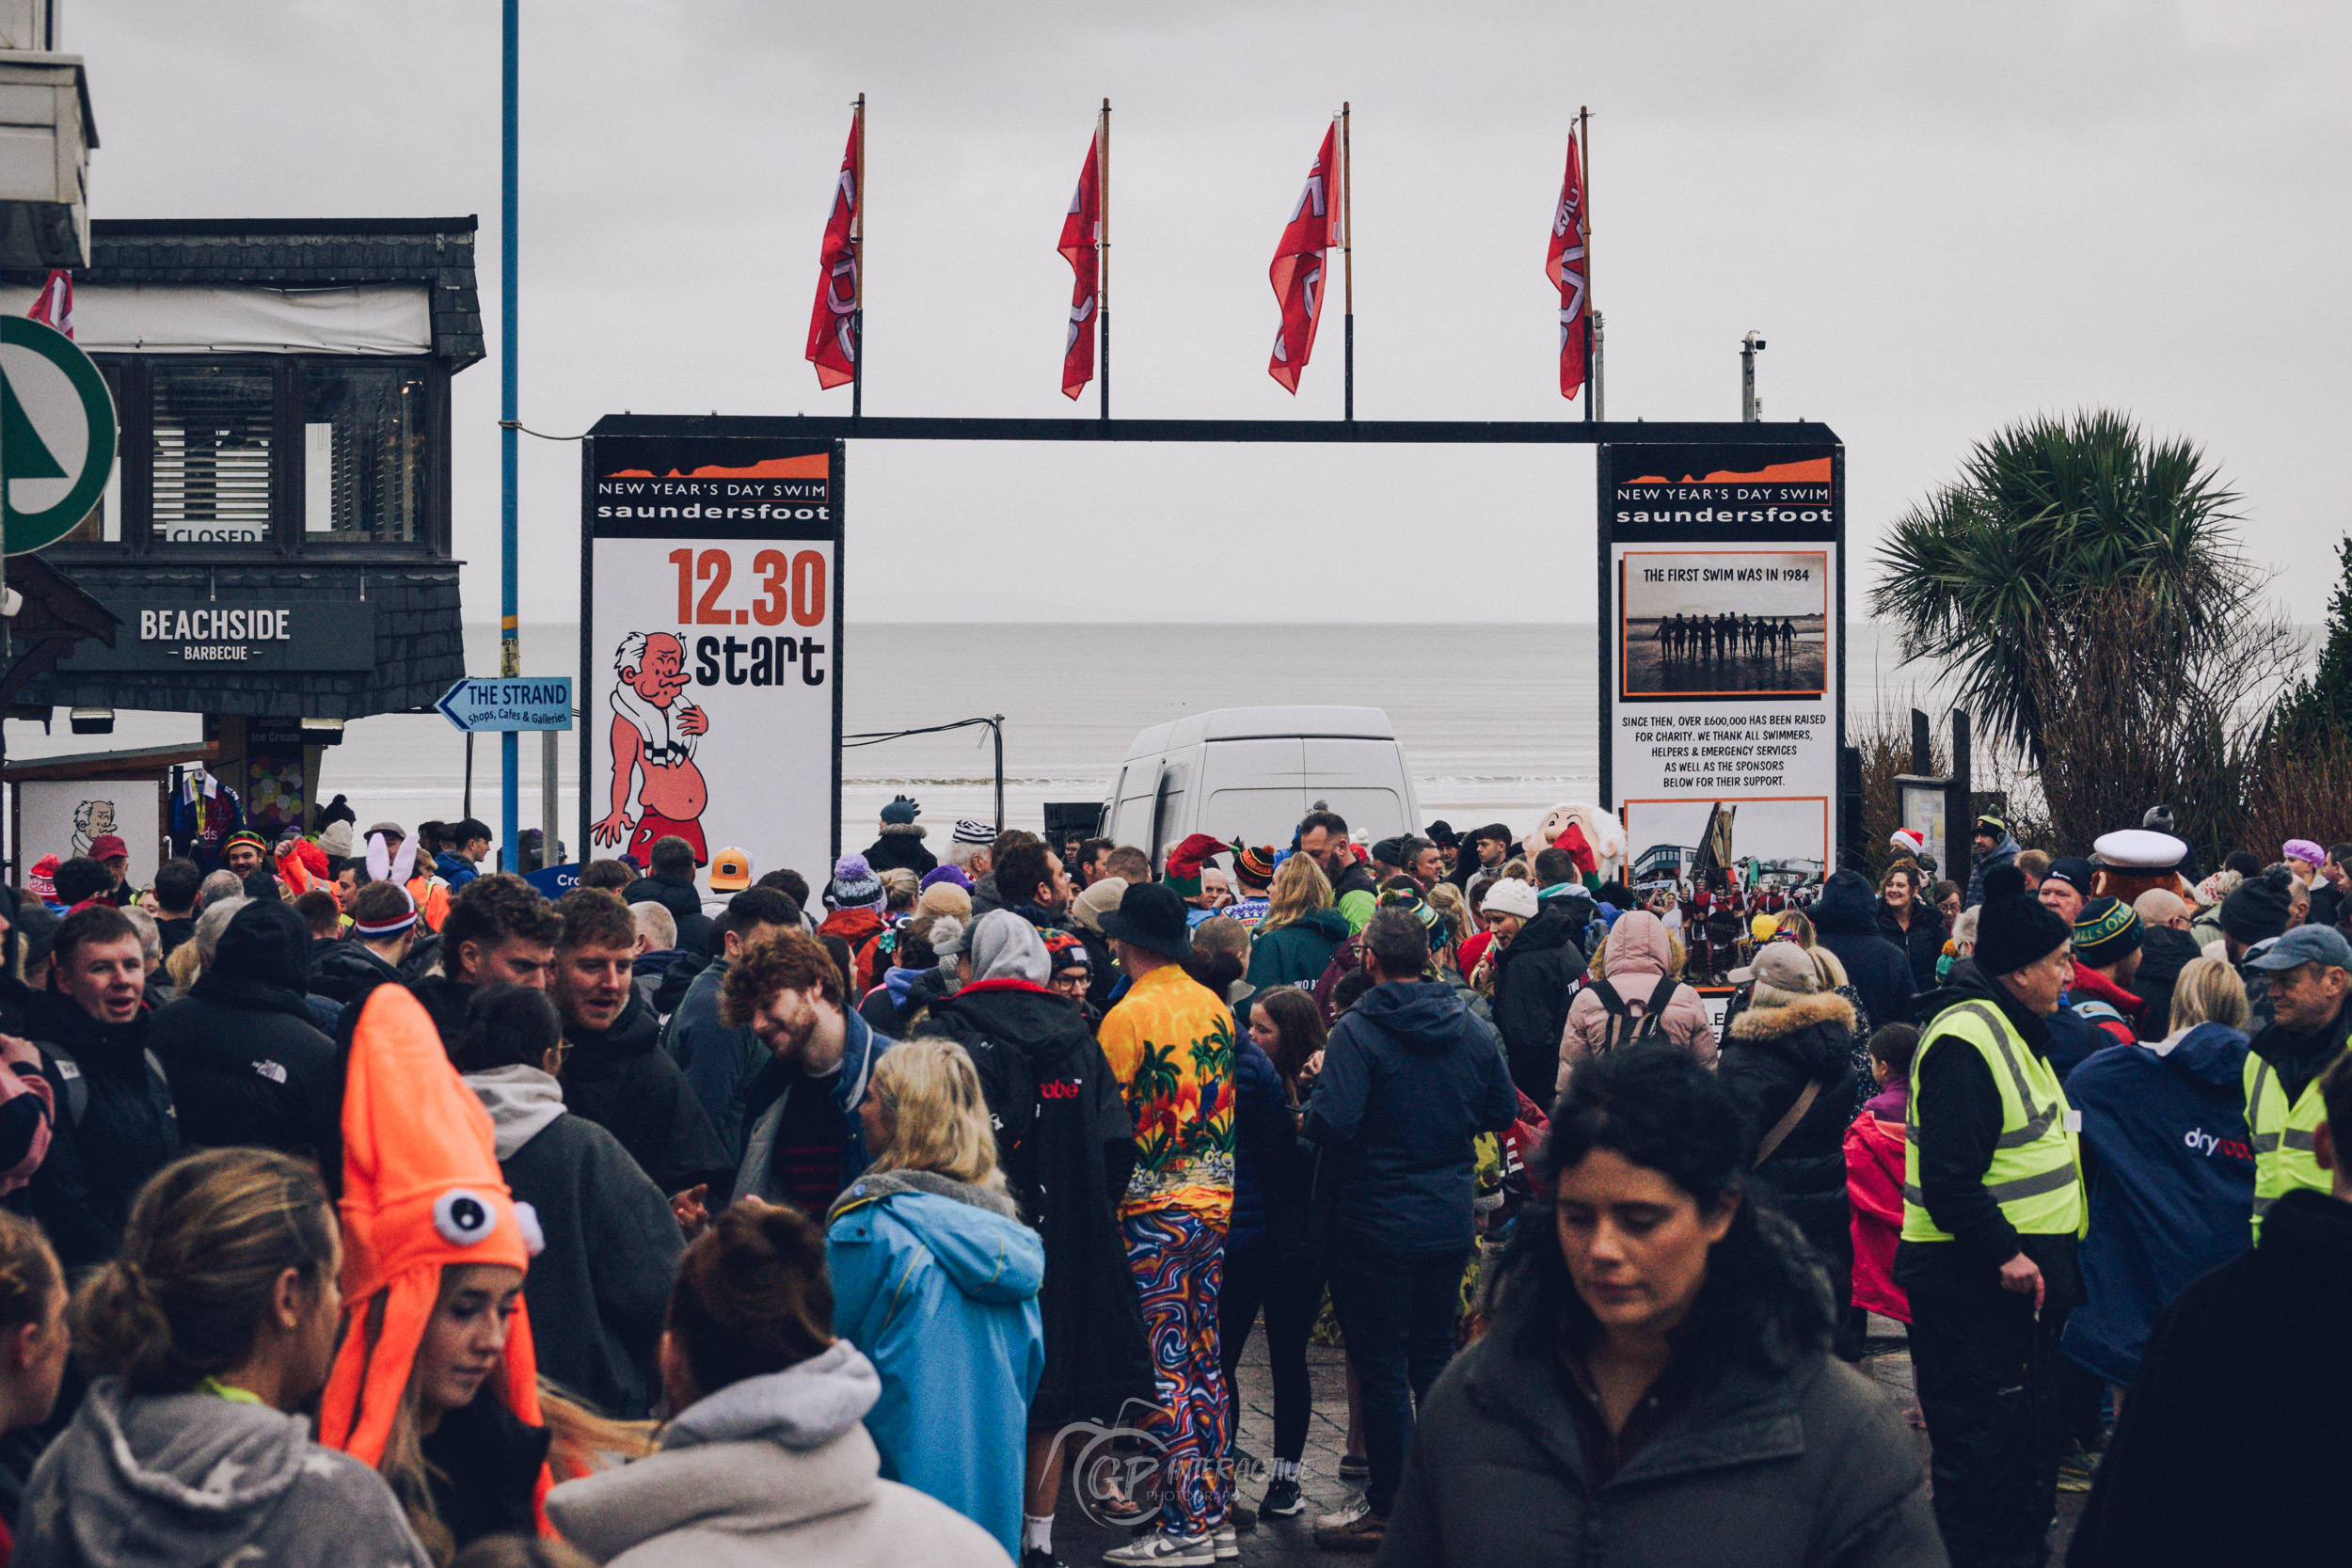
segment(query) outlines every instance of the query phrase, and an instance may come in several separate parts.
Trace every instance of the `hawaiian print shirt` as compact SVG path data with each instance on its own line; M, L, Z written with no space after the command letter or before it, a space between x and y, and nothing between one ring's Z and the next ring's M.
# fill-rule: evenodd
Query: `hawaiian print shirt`
M1099 1029L1100 1045L1120 1085L1136 1130L1136 1158L1120 1216L1173 1207L1222 1227L1231 1217L1234 1161L1233 1016L1227 1005L1172 963L1140 977L1111 1010Z

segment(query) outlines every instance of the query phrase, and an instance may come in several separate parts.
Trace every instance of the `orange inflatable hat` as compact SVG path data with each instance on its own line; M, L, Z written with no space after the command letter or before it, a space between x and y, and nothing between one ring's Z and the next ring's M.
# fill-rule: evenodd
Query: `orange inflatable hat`
M380 1462L409 1379L417 1350L435 1307L445 1265L504 1265L526 1271L540 1241L535 1214L514 1202L497 1164L491 1117L449 1060L436 1026L413 995L402 986L388 983L370 992L352 1038L343 1104L342 1288L350 1322L322 1400L321 1440L373 1466ZM543 1425L527 1310L517 1309L503 1349L507 1406L526 1424ZM363 1326L378 1295L384 1298L380 1330L371 1348Z

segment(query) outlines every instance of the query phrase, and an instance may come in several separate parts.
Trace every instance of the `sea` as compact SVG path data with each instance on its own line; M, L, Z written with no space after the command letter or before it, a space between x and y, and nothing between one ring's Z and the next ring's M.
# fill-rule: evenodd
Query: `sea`
M1040 827L1046 801L1097 801L1138 732L1192 712L1235 705L1312 703L1383 708L1406 750L1424 823L1444 818L1459 829L1497 819L1524 832L1554 804L1594 796L1598 754L1597 632L1595 625L850 624L840 661L848 734L881 734L1002 715L1007 825ZM475 816L499 825L501 737L478 736L469 758L467 738L437 714L397 714L354 721L323 759L321 799L344 794L360 823ZM882 807L900 792L915 798L935 848L957 818L993 819L994 752L988 729L977 727L847 749L843 772L845 848L866 843ZM119 711L111 736L72 736L60 708L51 733L22 720L7 725L9 761L200 739L198 716ZM1849 723L1883 707L1899 713L1931 693L1931 672L1897 661L1893 636L1859 621L1849 626ZM578 626L534 623L520 628L526 674L577 673ZM576 738L566 735L559 748L559 817L566 844L578 835ZM541 820L541 736L521 736L520 823ZM496 627L467 627L468 671L493 674L498 667Z

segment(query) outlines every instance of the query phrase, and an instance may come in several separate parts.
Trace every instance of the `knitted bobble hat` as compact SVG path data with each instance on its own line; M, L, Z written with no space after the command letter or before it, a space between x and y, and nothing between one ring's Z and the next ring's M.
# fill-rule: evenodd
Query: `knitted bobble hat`
M2070 940L2073 932L2066 920L2026 892L2023 874L2014 865L2001 865L1985 872L1974 958L1979 970L1990 977L2012 974L2044 958Z
M535 1214L513 1199L497 1163L491 1117L453 1067L431 1018L406 988L387 984L369 993L353 1033L342 1108L343 1178L340 1209L345 1249L342 1284L350 1323L323 1396L319 1418L320 1439L373 1467L384 1455L448 1266L501 1265L524 1272L543 1243ZM526 1425L543 1425L528 1308L517 1308L504 1343L502 1403ZM373 1334L366 1329L380 1297L382 1309ZM535 1497L543 1500L549 1482L543 1468Z
M2088 901L2077 914L2073 930L2077 959L2090 968L2104 969L2142 946L2142 926L2132 905L2103 895Z
M883 885L864 855L854 853L842 857L835 864L834 880L825 895L826 903L837 910L866 908L879 911L885 906L887 896Z

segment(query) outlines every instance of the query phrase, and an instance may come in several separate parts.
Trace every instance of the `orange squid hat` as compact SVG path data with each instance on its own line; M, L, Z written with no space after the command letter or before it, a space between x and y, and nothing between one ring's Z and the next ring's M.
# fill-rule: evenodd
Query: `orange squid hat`
M374 1467L382 1458L426 1326L437 1303L443 1266L487 1264L527 1269L541 1242L535 1214L514 1202L496 1160L492 1119L450 1062L436 1026L411 992L390 983L370 992L352 1038L343 1103L342 1287L350 1321L322 1400L320 1439ZM527 1310L516 1310L503 1350L507 1405L525 1424L543 1425ZM372 1350L366 1342L365 1321L377 1296L384 1297L381 1330ZM549 1482L543 1467L538 1492L542 1499Z

